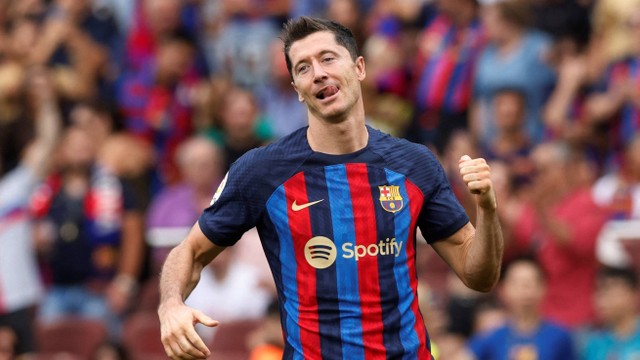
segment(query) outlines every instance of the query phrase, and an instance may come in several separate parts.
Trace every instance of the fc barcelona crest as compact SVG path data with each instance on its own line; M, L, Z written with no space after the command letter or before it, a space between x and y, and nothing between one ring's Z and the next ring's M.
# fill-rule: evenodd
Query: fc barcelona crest
M399 186L391 185L385 185L383 186L379 186L380 194L380 202L383 209L389 212L394 213L401 210L404 204L402 196L400 195Z

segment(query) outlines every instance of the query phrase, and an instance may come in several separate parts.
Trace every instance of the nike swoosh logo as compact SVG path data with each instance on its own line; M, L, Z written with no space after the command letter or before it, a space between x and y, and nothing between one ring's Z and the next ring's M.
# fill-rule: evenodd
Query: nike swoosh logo
M291 207L293 211L297 211L296 212L307 208L320 202L324 200L325 199L321 199L319 200L303 204L298 205L295 199Z

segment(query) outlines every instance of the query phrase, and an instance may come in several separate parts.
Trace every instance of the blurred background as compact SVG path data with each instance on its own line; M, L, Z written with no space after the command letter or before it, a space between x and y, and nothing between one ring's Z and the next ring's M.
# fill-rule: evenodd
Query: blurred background
M474 221L476 210L457 172L457 161L462 154L486 157L492 168L505 240L505 275L496 290L486 295L467 290L425 242L419 240L418 255L421 306L437 359L640 359L637 278L640 262L640 0L4 0L0 2L0 359L164 359L157 316L157 276L168 251L182 239L206 205L231 164L251 148L264 145L306 125L306 110L291 87L278 34L285 20L305 14L330 18L352 28L368 68L363 87L368 124L383 131L430 147L439 156L457 195ZM283 344L275 290L256 232L252 231L206 269L188 303L223 323L216 329L197 328L218 359L280 359Z

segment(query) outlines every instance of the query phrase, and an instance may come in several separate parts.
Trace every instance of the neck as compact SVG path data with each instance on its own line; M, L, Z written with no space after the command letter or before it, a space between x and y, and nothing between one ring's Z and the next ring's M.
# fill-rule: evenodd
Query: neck
M632 315L627 315L629 316L624 316L620 318L620 320L613 324L612 329L616 336L620 338L625 338L633 334L636 330L638 320L636 316Z
M520 333L531 333L535 331L538 327L541 321L539 314L535 312L520 312L522 313L517 313L512 316L512 322L516 330Z
M323 153L335 155L348 154L363 149L367 144L369 135L365 125L364 111L362 107L358 107L360 110L355 114L350 114L348 118L340 122L334 123L324 120L318 119L310 115L309 127L307 133L307 140L312 150Z
M506 54L504 53L509 53L518 47L522 38L523 34L523 30L518 28L514 27L504 33L502 38L497 41L498 47L501 53Z

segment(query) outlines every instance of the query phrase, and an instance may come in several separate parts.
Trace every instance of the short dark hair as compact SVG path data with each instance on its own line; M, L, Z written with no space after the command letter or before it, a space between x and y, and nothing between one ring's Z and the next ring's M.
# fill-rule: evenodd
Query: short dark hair
M547 275L544 269L538 260L532 255L528 254L524 254L514 258L507 262L505 264L502 268L501 275L501 280L504 280L508 272L517 264L528 264L535 268L540 280L544 283L547 279Z
M601 281L608 280L621 280L633 290L638 290L639 285L638 275L634 268L628 267L624 267L602 266L599 270L596 276L597 280Z
M506 21L516 25L521 28L527 28L533 23L532 10L532 5L530 0L512 0L508 1L501 1L496 4L501 17Z
M344 26L336 22L325 19L303 16L296 19L290 19L284 26L280 36L281 39L284 43L284 51L287 68L293 78L292 63L289 54L290 49L293 43L306 37L314 33L322 31L328 31L334 34L336 42L347 49L351 56L352 60L356 60L359 55L359 52L355 38L351 30Z

